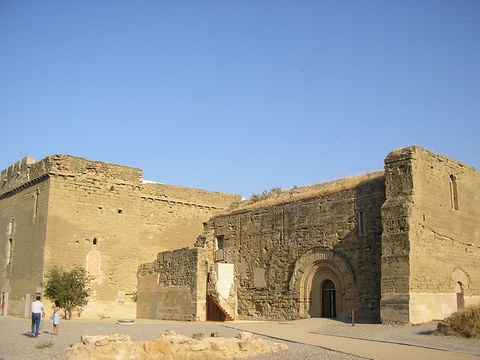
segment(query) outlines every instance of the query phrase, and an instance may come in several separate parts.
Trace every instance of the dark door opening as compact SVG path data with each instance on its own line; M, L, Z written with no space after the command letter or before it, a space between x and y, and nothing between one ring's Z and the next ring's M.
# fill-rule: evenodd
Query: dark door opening
M463 287L462 283L458 282L457 283L455 289L456 294L457 306L457 310L465 308L464 307L464 296Z
M336 318L336 291L334 283L330 280L325 280L322 285L322 317L331 318Z

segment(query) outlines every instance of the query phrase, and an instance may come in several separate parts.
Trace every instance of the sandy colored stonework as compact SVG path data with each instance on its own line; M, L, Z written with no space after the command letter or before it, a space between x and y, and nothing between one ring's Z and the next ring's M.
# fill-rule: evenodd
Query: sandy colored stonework
M67 353L67 360L87 360L133 359L144 360L148 359L171 360L208 360L242 358L250 356L287 350L287 345L264 340L251 333L241 332L236 338L226 338L218 333L212 333L210 337L203 334L196 334L191 338L178 334L174 331L168 330L163 332L159 339L151 341L132 342L129 336L116 334L89 336L82 336L81 342L72 346Z

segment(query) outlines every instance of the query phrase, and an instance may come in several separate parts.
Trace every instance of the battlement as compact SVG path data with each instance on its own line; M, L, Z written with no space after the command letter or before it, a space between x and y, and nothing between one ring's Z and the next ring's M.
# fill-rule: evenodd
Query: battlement
M0 194L4 193L31 180L30 179L29 166L35 162L34 158L27 156L20 160L16 162L7 168L1 171L0 182Z
M98 161L94 161L68 155L52 155L38 161L30 157L26 157L10 166L1 172L0 185L0 196L30 182L38 180L46 176L58 175L60 176L83 177L91 177L111 179L121 182L130 183L137 185L141 185L143 171L142 170L125 166Z

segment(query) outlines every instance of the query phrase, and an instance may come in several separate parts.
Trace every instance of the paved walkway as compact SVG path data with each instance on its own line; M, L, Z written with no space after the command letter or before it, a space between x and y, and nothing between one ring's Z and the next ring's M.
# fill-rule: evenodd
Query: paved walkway
M480 356L454 351L450 351L428 348L419 346L380 341L357 339L338 336L323 335L313 332L317 329L333 321L328 319L313 318L301 320L285 322L267 321L237 321L225 323L225 325L236 329L250 332L275 338L317 346L341 352L364 357L368 359L383 360L403 360L407 359L424 360L429 360L433 359L438 360L479 360Z

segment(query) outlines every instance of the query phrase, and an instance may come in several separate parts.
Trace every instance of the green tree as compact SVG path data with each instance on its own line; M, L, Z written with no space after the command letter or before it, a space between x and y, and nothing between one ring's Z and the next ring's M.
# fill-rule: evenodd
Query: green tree
M90 294L90 284L91 278L87 273L86 269L80 266L76 266L69 270L64 270L63 268L55 266L46 273L47 282L45 288L45 296L52 301L59 300L63 309L65 319L70 319L74 309L84 307L88 302L88 297Z

